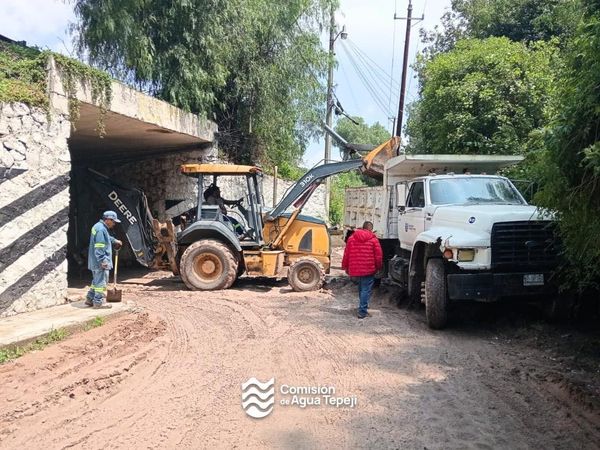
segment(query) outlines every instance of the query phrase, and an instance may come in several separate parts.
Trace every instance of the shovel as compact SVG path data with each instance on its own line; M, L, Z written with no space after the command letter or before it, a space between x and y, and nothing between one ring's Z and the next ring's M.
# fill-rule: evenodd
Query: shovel
M117 289L117 278L118 266L119 250L117 249L116 251L114 269L114 280L113 287L107 290L107 299L106 297L107 302L122 302L122 290Z

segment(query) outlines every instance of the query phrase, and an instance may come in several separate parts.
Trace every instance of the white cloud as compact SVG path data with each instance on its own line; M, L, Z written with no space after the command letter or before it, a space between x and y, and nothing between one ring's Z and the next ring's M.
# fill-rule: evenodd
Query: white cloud
M395 11L399 16L406 16L407 0L342 0L336 19L340 26L345 25L351 42L355 45L386 72L391 74L399 84L406 21L394 20ZM25 41L29 44L68 54L72 52L71 37L67 33L68 24L75 21L71 4L66 0L0 0L0 33L14 40ZM397 112L398 96L394 95L389 100L389 83L380 82L385 112L377 104L364 86L338 41L336 45L339 66L335 73L336 94L349 114L363 116L368 123L378 122L391 129L391 123L388 119L389 114L395 116ZM443 13L450 5L450 0L413 0L413 17L419 17L424 13L425 21L413 25L409 58L412 63L417 52L421 47L418 31L422 26L429 29L438 24ZM323 157L323 142L316 142L311 145L305 156L305 164L311 166ZM407 103L416 97L417 84L409 70ZM323 43L327 45L328 33L323 35ZM392 53L396 54L392 69ZM332 153L337 158L337 150Z
M388 117L397 115L398 103L398 93L389 95L389 83L379 80L376 86L380 86L383 107L378 105L354 68L354 65L341 46L355 45L374 62L370 64L373 71L378 71L374 63L386 74L379 77L385 79L389 73L398 85L400 84L406 20L394 20L394 12L400 17L406 17L408 0L341 0L340 9L335 17L339 27L345 25L349 41L336 40L336 54L339 64L335 74L336 94L348 114L362 116L370 124L378 122L391 130L392 123ZM424 13L425 19L421 22L413 22L409 55L409 63L413 63L417 53L423 46L420 41L419 28L425 28L430 30L439 23L441 17L450 5L450 0L413 0L413 18L420 18ZM324 141L318 141L310 146L304 158L306 166L311 166L324 157ZM417 82L410 68L407 79L407 104L417 96ZM333 149L332 155L336 159L337 151ZM392 54L394 54L394 63L392 69ZM323 40L328 43L328 34Z
M25 41L29 44L61 52L69 52L71 48L71 40L67 33L68 24L75 20L71 5L62 0L1 0L0 5L2 12L0 16L0 34L17 41Z

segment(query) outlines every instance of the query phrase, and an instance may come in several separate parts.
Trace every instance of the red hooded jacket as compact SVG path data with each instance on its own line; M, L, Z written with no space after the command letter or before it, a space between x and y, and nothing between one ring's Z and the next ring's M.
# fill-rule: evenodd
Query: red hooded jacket
M382 268L383 258L383 253L378 239L374 233L368 230L362 229L357 229L348 240L344 253L342 263L342 268L351 276L356 277L373 275Z

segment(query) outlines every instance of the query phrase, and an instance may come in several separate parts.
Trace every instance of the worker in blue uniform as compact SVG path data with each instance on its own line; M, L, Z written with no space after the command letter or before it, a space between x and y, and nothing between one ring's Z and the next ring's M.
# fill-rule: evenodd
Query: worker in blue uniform
M92 283L86 297L85 304L97 309L107 309L113 306L105 302L109 273L113 266L112 261L112 246L118 249L122 246L122 242L109 234L109 229L112 229L116 224L121 222L114 211L105 211L101 219L92 227L91 232L88 255L88 268L92 273Z

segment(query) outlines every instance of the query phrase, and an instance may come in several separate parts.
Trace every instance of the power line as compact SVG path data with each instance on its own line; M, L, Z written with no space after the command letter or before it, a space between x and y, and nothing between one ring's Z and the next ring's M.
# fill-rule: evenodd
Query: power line
M369 77L371 82L376 88L379 94L381 100L385 103L386 93L384 87L388 80L383 76L382 72L375 70L366 58L363 57L356 47L350 46L350 50L353 52L357 59L363 70Z
M376 89L372 86L371 82L366 75L363 70L361 66L356 61L347 46L343 45L342 46L343 49L360 79L364 85L371 95L376 104L379 108L385 115L389 115L389 111L387 109L385 105L385 101L382 101Z
M354 42L348 39L350 45L352 46L356 53L360 55L362 59L366 61L369 68L371 65L378 69L377 73L380 74L381 78L387 80L385 81L391 80L392 84L393 82L395 86L399 91L400 85L398 82L394 81L393 76L391 75L384 69L365 52L360 49Z
M395 56L396 34L396 21L394 20L393 32L392 47L392 53L390 73L393 77L394 70ZM388 109L392 110L391 109L392 93L392 87L393 79L394 78L390 77L389 91L388 102ZM397 11L397 0L395 0L395 16Z
M353 51L358 61L361 65L363 69L369 76L372 83L376 86L381 98L384 103L388 95L385 88L389 82L389 78L387 78L379 71L373 68L371 64L359 53Z

